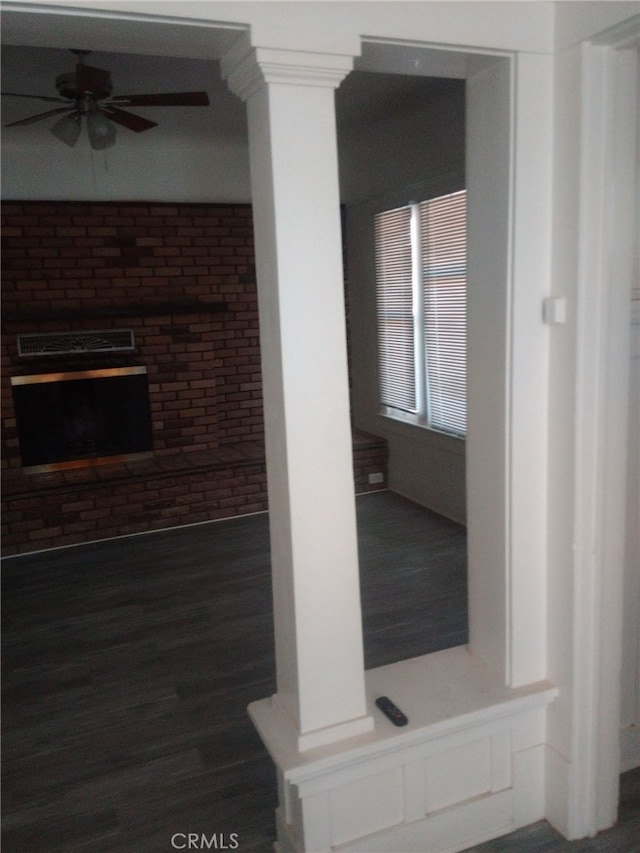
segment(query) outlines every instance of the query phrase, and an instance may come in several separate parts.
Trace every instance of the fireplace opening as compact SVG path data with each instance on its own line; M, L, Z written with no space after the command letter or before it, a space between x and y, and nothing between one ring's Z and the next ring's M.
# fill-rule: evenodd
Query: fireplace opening
M21 458L24 467L33 471L47 471L98 464L150 453L152 449L152 433L147 372L143 365L72 372L43 374L15 377L11 379Z

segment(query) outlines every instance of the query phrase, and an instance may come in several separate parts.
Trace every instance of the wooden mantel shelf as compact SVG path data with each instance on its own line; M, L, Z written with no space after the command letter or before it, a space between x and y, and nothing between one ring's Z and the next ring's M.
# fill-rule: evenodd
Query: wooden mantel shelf
M212 301L148 302L125 306L89 306L75 310L67 308L61 309L17 310L4 312L3 323L8 324L49 321L54 320L78 320L114 317L120 318L133 317L154 317L166 315L170 316L190 314L212 314L228 312L228 304L225 300Z

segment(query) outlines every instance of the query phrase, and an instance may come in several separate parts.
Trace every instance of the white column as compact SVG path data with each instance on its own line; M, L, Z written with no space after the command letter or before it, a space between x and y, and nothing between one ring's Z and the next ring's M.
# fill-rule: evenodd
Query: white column
M274 711L292 724L300 751L370 730L374 725L366 710L346 345L334 91L352 66L352 55L304 52L252 46L246 37L223 59L223 72L232 90L247 101L255 241L260 319L274 601L277 693L273 700Z

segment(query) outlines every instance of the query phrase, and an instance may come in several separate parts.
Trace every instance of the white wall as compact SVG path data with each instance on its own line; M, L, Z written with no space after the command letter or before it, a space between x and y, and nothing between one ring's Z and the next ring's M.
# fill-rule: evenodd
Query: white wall
M453 191L464 186L465 113L463 87L456 92L426 103L408 114L392 117L341 145L341 182L347 201L347 251L349 298L353 322L351 328L353 402L355 426L387 439L389 446L389 486L395 491L463 524L466 518L465 495L465 441L396 421L378 414L377 353L373 219L376 212L441 193Z
M245 143L216 142L180 136L168 140L166 136L158 138L136 138L106 151L92 151L84 139L80 139L76 148L70 149L52 137L47 146L42 144L42 130L39 138L10 137L5 130L2 141L2 194L4 199L79 200L135 200L169 202L228 202L245 203L250 201L248 151ZM128 131L122 130L119 135L124 136Z
M433 88L426 78L422 95L414 92L410 103L389 108L387 117L355 132L339 133L341 200L349 206L384 203L386 198L402 197L407 193L423 192L426 182L448 175L452 170L464 170L464 83L460 80L444 83L436 79ZM369 73L373 83L380 77L380 73Z

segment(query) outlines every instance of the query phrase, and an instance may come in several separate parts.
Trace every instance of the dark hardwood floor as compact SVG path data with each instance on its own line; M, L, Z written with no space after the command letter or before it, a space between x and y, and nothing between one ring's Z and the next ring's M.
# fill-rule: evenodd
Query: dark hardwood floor
M241 853L270 853L275 833L276 786L274 769L246 714L247 703L275 692L267 516L262 515L8 559L3 563L3 852L8 853L159 853L173 850L170 839L177 833L216 834L218 845L236 843ZM467 642L465 533L462 528L387 492L357 498L366 665L371 667ZM640 824L637 775L626 774L624 822L596 839L568 845L543 822L474 851L637 851L629 840ZM619 846L597 846L605 837Z

